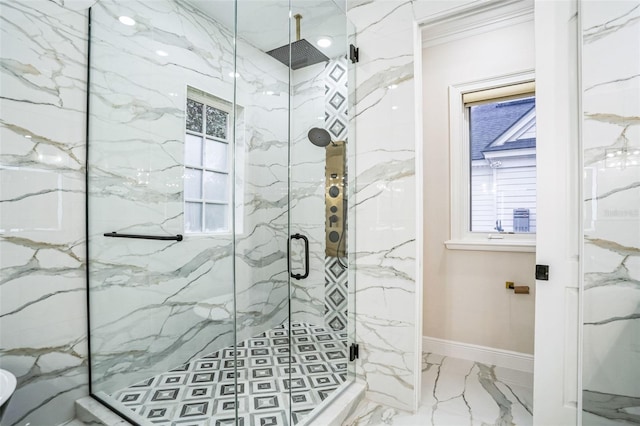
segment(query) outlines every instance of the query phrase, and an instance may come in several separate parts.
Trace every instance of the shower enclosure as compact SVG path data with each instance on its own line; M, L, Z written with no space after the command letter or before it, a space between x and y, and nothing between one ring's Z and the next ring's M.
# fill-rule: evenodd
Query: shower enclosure
M100 0L91 8L88 106L87 217L91 394L100 401L136 424L287 425L307 423L353 380L355 364L349 361L349 346L353 343L355 302L348 254L353 236L353 220L349 217L350 169L348 113L353 77L349 45L354 43L343 3L332 0L139 0ZM325 147L314 143L307 137L310 131L330 136Z

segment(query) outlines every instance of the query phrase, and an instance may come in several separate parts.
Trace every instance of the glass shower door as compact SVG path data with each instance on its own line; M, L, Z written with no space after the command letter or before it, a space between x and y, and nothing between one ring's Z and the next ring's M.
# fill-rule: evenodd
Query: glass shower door
M236 85L236 216L235 253L238 390L238 419L246 424L292 425L305 423L324 406L323 402L335 396L350 377L347 341L349 302L354 300L348 293L347 159L348 99L347 23L344 11L333 1L302 1L277 0L268 2L237 2ZM314 128L327 140L324 147L310 141L307 134Z
M349 346L353 341L353 318L349 318L354 298L350 293L349 258L349 230L353 225L349 220L349 132L349 84L353 65L349 59L348 24L344 11L332 0L309 2L292 2L291 17L292 46L291 73L290 202L291 269L290 284L292 370L292 424L302 423L311 419L353 379L354 363L349 361Z
M235 29L226 25L235 19L235 1L200 2L99 0L91 9L88 138L88 263L91 394L137 424L167 423L187 419L211 418L216 412L235 422L235 405L215 402L235 392L235 364L223 358L235 344L233 204L235 72Z
M235 147L236 210L234 267L235 273L237 396L237 425L289 425L289 400L290 352L288 336L289 323L288 258L289 183L288 176L289 104L290 100L289 68L266 53L276 47L289 44L289 0L237 2L235 93L236 140Z

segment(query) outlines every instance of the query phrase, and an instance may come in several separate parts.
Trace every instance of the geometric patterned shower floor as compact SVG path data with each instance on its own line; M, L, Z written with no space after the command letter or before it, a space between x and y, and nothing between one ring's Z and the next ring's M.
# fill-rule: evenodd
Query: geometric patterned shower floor
M291 324L291 333L293 353L289 371L289 331L282 325L237 344L237 362L238 426L289 426L289 389L291 389L292 421L294 425L304 418L341 384L347 380L347 334L325 328L297 322ZM235 375L234 348L228 347L114 393L112 397L150 422L160 425L193 426L197 425L218 426L235 426L235 400L234 379Z

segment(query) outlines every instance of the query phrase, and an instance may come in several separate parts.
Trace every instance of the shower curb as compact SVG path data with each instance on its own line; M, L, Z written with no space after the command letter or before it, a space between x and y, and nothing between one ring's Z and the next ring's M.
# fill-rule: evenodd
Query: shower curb
M307 422L303 422L301 426L341 426L347 418L364 398L366 387L364 383L358 382L353 382L334 400L330 402L332 403L322 411Z
M86 396L75 401L75 406L76 418L86 425L107 426L132 426L131 424L107 408L98 401L90 396Z
M324 410L307 422L303 422L302 426L341 426L350 413L364 397L365 391L365 384L356 382L351 384ZM75 401L76 420L80 421L83 425L102 426L132 426L131 424L101 404L101 403L90 396L86 396Z

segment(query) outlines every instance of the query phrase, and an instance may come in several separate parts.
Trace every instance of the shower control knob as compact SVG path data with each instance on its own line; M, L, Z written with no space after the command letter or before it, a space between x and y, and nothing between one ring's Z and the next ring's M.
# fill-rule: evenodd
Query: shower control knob
M336 215L331 215L329 218L330 223L334 223L338 221L338 216Z
M333 231L329 233L328 237L330 241L334 243L338 242L340 235L338 232L334 231Z
M340 191L338 187L334 185L329 188L329 195L333 198L337 197L339 195Z
M331 205L330 210L332 213L336 213L338 210L337 206L332 206Z

